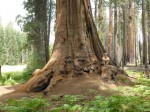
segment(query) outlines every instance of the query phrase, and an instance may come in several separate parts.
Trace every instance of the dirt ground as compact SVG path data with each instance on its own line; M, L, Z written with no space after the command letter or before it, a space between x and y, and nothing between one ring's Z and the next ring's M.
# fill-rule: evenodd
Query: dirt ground
M92 75L94 76L85 75L83 76L76 77L70 78L65 78L59 82L54 86L50 89L49 94L45 97L50 97L52 95L68 95L66 94L75 95L85 95L90 97L90 96L94 94L90 91L94 91L96 92L100 95L106 96L110 96L110 95L114 94L113 88L114 89L119 86L126 86L126 84L124 85L118 85L113 82L105 83L102 80L99 75ZM15 98L28 97L43 93L44 92L38 93L31 93L21 92L15 91L22 87L22 85L15 85L13 86L0 86L0 101L3 101L9 98ZM127 69L129 69L128 67Z
M15 92L15 93L13 92L22 86L20 85L14 85L12 86L0 86L0 101L2 101L6 100L10 98L17 98L15 99L23 97L28 97L32 94L30 94L23 92L17 92L19 93Z
M93 76L83 76L71 78L67 78L59 82L54 86L51 88L49 94L46 96L49 97L52 95L65 95L69 94L74 95L85 95L90 97L90 96L94 94L90 91L94 91L101 95L106 96L112 95L113 93L113 89L117 87L118 86L112 83L104 83L97 74ZM21 85L15 85L13 86L0 86L0 101L6 100L6 99L10 98L14 98L29 97L35 95L40 93L32 93L20 92L16 92L17 89L21 87Z

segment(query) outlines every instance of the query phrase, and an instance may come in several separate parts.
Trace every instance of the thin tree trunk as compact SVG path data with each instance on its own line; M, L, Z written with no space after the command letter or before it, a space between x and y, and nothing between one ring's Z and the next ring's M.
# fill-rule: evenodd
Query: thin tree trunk
M127 13L126 16L127 16L126 21L127 21L126 24L126 31L127 29L126 34L126 60L125 58L126 62L130 62L130 39L131 31L130 27L131 29L130 25L131 23L130 18L130 14L131 2L130 1L125 4L127 4L126 13Z
M44 11L46 11L45 7L46 9L46 4L47 4L46 0L42 1L40 1L34 0L34 3L35 7L34 5L35 18L35 22L36 26L34 27L33 40L33 55L34 53L33 58L31 64L30 64L33 68L34 69L41 68L45 65L46 61L46 51L48 50L45 50L46 45L47 42L45 38L47 37L47 24L46 26L47 19L45 18L47 18L46 14L48 14Z
M146 69L148 67L147 62L147 42L146 29L145 16L145 2L146 1L142 0L142 23L143 37L143 63L145 66Z
M49 60L49 32L48 28L49 24L48 25L49 22L47 16L48 16L47 11L48 7L49 3L48 5L48 0L44 0L43 3L43 24L45 24L44 27L44 36L45 50L45 54L46 64ZM50 16L51 16L51 15L50 14Z
M140 61L140 65L142 65L142 44L139 39L139 49ZM140 36L139 35L139 37L140 37Z
M125 4L122 8L123 12L123 20L124 22L123 29L124 27L123 32L123 44L122 57L122 68L123 70L125 65L126 61L125 63L126 59L126 11L125 13L126 9L126 5Z
M135 53L135 47L134 49L135 45L134 46L135 42L135 24L134 23L135 19L133 18L135 18L134 7L134 2L131 0L129 0L129 8L130 6L129 11L129 33L130 31L129 36L129 41L130 39L129 44L129 48L131 48L127 50L129 50L129 62L132 63L134 62L134 59L135 55L134 57Z
M148 30L148 61L150 65L150 1L148 1L147 4L147 13L148 13L147 17L148 23L148 28L147 26Z
M135 33L135 45L134 43L135 47L134 45L135 51L135 56L134 54L135 58L134 57L135 61L134 59L135 63L135 66L139 65L138 64L139 59L138 48L139 47L138 40L138 25L137 21L138 23L137 19L135 19L136 18L138 18L138 14L136 12L139 10L136 8L136 4L134 4L134 12L132 12L136 14L135 15L134 19Z
M1 71L1 64L0 67L0 78L2 76Z
M114 0L114 33L113 46L114 57L114 61L117 62L117 57L116 53L117 45L116 46L117 42L117 18L118 20L117 15L117 0Z
M98 32L99 34L100 30L102 30L101 26L102 28L103 16L103 9L102 11L103 4L103 0L99 0L98 5L98 16L96 24L98 24Z
M135 66L137 66L138 58L137 50L138 46L137 41L138 40L137 37L137 25L134 26L136 27L135 34L135 42L134 46L135 50L134 49L135 53L134 57L135 55L134 59L136 60L134 60ZM136 24L136 23L137 22L133 23Z
M98 0L95 0L95 10L94 14L95 18L95 23L97 23L97 12L98 6L97 8L98 4Z
M48 16L49 14L48 21L48 32L47 36L48 44L47 42L49 48L49 43L51 30L51 25L52 13L52 0L49 1L49 0L48 1L49 3L49 12ZM48 48L48 50L49 50L49 49ZM49 56L49 55L48 54L48 56Z
M112 48L114 47L112 46L113 44L112 45L113 39L113 24L112 19L113 21L113 15L112 4L112 0L109 0L109 39L108 43L109 41L108 46L108 52L111 57L113 57Z

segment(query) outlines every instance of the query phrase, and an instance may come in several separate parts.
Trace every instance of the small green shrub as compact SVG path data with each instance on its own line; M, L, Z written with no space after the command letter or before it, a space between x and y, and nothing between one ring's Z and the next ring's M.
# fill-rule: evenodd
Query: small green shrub
M144 77L145 78L138 78L138 81L137 79L136 84L141 85L150 86L150 79L148 79Z
M26 74L26 71L25 73L21 72L9 72L7 73L2 73L2 77L0 79L0 85L12 85L20 83L25 83L31 76L32 75Z
M3 84L4 85L9 85L7 86L13 85L17 83L16 81L12 79L10 79L6 80Z
M135 75L137 76L140 77L143 75L143 72L139 71L129 70L125 70L127 74L132 75L130 74Z

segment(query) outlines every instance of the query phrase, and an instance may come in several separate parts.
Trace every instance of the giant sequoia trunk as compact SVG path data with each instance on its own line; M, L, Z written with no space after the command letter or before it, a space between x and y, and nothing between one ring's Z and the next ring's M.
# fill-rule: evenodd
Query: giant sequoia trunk
M25 90L29 92L36 92L44 90L46 93L49 92L50 88L58 82L58 81L68 77L79 77L82 75L86 75L90 74L92 76L91 77L96 74L102 75L104 70L106 75L108 71L110 73L109 74L113 75L113 79L115 77L117 73L122 74L123 74L123 71L122 71L118 68L111 65L115 65L112 62L108 65L103 68L101 63L102 63L101 59L103 54L105 51L98 36L97 31L92 18L91 9L89 0L57 0L56 5L56 11L57 9L56 18L56 37L53 51L50 59L43 69L39 69L34 72L32 77L27 83L23 85L22 90Z

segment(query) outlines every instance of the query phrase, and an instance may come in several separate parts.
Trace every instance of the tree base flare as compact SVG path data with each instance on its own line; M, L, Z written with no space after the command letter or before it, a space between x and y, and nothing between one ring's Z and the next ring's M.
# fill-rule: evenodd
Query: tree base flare
M39 70L37 70L33 73L33 77L22 87L22 90L29 92L37 92L44 91L44 94L50 93L53 87L54 88L59 84L63 85L62 81L66 80L66 82L71 82L68 84L72 85L73 84L72 88L73 88L77 85L82 87L82 83L77 81L83 76L87 76L90 79L95 76L99 79L97 82L107 79L109 81L114 81L115 83L122 78L118 77L121 76L127 77L128 76L123 74L125 74L122 70L117 68L111 59L109 64L112 64L108 66L106 66L102 67L102 58L103 54L105 51L103 46L99 38L92 16L92 10L90 6L90 1L88 0L56 0L56 32L55 36L56 36L53 50L50 59L43 69ZM88 89L88 82L91 84L89 79L89 82L87 78L87 83L83 83ZM76 83L70 81L73 81L73 79L77 79ZM67 86L62 86L62 90L64 87L68 87L69 85ZM99 83L97 83L98 86L102 85ZM61 81L61 83L57 82Z
M111 82L116 84L120 84L131 85L132 83L132 82L127 74L121 69L117 67L110 65L106 65L102 67L102 71L101 78L103 81L108 83Z
M96 73L94 72L95 70L91 68L89 72L83 72L82 75L74 75L69 74L69 75L64 77L63 75L54 75L53 76L54 72L47 73L47 75L36 75L34 73L40 73L38 70L38 72L36 71L32 74L34 74L32 78L25 84L23 86L21 89L21 90L29 92L38 92L43 91L44 95L53 94L64 93L71 94L75 94L72 92L78 93L82 92L81 93L85 90L90 89L95 89L98 91L104 90L100 89L97 88L105 88L104 84L105 85L110 86L125 85L130 85L134 84L132 82L126 73L122 70L121 69L111 65L107 65L100 67L99 69L101 68L101 73ZM79 88L82 91L78 91ZM74 92L77 91L79 92Z

